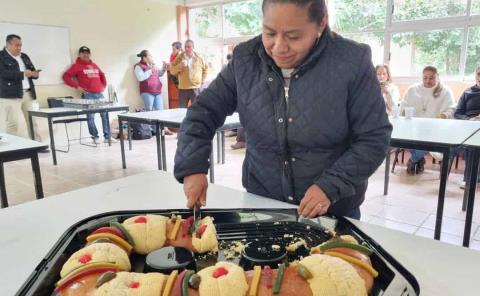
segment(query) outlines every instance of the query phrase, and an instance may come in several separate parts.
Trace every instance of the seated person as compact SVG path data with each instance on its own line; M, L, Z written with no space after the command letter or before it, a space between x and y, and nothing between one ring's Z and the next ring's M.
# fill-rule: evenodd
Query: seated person
M407 107L414 107L414 117L431 118L452 118L455 109L452 91L446 86L440 83L438 71L434 66L428 66L423 69L422 83L415 84L410 87L405 94L402 106L403 111ZM407 173L411 175L423 173L425 161L424 156L429 152L421 150L410 150L411 154L411 158L407 163Z
M376 68L377 77L380 83L382 93L385 103L386 107L386 111L388 115L393 115L394 108L398 106L400 99L400 93L398 87L392 83L392 79L390 71L388 65L377 65Z
M457 108L454 114L455 119L468 120L480 120L480 65L476 70L476 84L469 88L464 91L458 102ZM468 176L469 170L469 164L472 157L471 153L467 150L465 154L465 171L464 175L463 182L460 187L463 188L465 187L466 176Z

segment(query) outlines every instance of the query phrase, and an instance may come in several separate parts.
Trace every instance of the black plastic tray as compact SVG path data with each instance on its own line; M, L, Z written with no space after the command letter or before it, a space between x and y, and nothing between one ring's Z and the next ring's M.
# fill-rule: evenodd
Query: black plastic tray
M295 209L219 209L209 210L202 210L202 216L213 216L216 227L220 250L217 256L209 255L202 255L196 256L196 264L199 269L225 259L222 247L228 248L231 242L242 240L248 242L256 240L275 241L281 241L287 244L293 239L302 238L306 241L309 247L315 246L329 239L333 230L338 234L349 234L355 237L359 242L368 246L374 251L371 257L372 264L380 275L375 279L371 296L414 296L420 294L419 286L414 276L390 255L378 244L345 218L323 217L312 219L300 219ZM55 284L59 279L60 270L70 255L85 245L85 239L88 234L99 227L107 225L112 220L122 221L132 216L143 214L158 214L168 216L178 213L184 217L190 216L193 212L184 210L161 210L113 212L96 215L79 222L68 229L28 278L16 295L54 295ZM144 256L131 255L132 271L141 272L144 266ZM308 250L300 247L296 253L288 255L288 260L297 259L308 254ZM248 270L248 267L239 256L231 261L238 263Z

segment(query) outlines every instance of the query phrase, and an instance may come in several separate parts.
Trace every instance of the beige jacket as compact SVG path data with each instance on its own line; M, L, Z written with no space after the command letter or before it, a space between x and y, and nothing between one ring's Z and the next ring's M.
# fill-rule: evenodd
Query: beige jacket
M179 81L178 89L191 89L200 88L205 81L207 77L207 71L208 67L206 63L201 56L194 52L193 57L193 65L191 73L190 72L188 66L185 66L184 62L186 54L182 52L183 53L178 54L176 58L172 64L170 69L170 73L177 76Z

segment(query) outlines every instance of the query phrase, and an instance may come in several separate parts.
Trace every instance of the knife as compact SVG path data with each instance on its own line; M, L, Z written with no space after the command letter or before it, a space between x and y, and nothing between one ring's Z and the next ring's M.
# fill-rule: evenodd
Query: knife
M194 233L200 224L201 222L201 213L200 208L195 205L192 210L193 212L193 219L194 217L193 223L190 230L191 233Z

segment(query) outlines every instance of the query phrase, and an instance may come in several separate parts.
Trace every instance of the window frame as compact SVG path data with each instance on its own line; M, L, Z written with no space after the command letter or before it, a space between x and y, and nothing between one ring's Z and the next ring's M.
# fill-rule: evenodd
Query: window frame
M449 76L445 77L444 81L453 82L471 82L472 80L466 76L465 71L466 67L469 27L476 27L480 28L480 14L472 15L472 10L473 0L467 0L466 14L462 16L456 16L414 20L394 21L393 18L395 6L394 7L395 0L386 0L386 12L384 32L384 42L383 63L389 64L391 59L392 35L400 33L413 33L452 29L463 29L463 38L461 47L460 58L459 72L458 76ZM185 4L189 9L198 8L217 5L220 6L221 16L221 32L222 36L219 38L212 38L211 42L218 43L223 42L223 46L239 43L253 38L256 35L227 38L224 37L224 9L223 5L234 2L240 2L244 0L187 0ZM395 80L401 83L410 83L418 81L418 77L410 76L396 76ZM379 31L382 29L370 29L366 30L357 30L339 33L343 34L355 34L370 33L374 31ZM188 22L190 27L191 22Z

